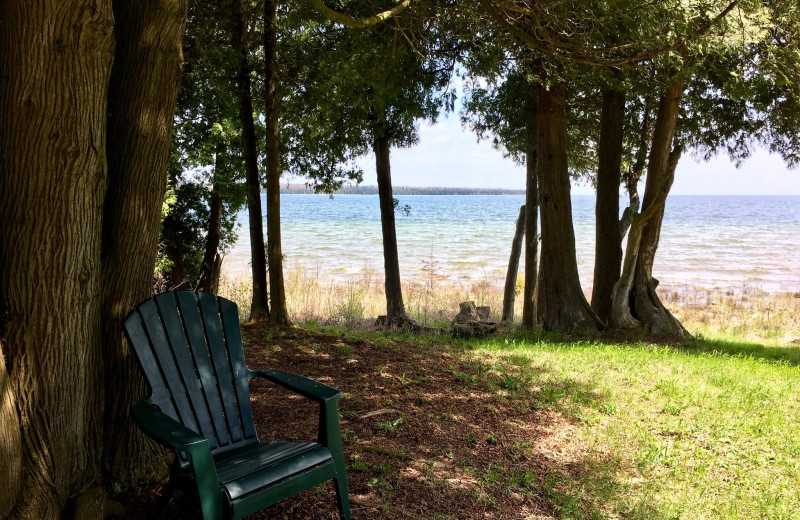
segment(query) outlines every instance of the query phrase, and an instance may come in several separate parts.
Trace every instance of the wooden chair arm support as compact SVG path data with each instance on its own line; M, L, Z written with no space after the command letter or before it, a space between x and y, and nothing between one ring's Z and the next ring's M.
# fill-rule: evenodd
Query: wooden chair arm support
M319 382L298 375L276 370L250 370L250 377L260 377L294 392L305 397L321 404L326 403L331 401L336 402L341 396L341 392L334 388Z
M341 392L335 388L301 376L277 370L250 370L251 377L261 377L269 381L317 402L320 406L319 416L318 443L330 448L336 459L337 450L341 454L342 444L338 413L338 402L341 397Z
M208 440L162 412L145 399L140 401L134 405L132 412L134 420L139 427L149 436L160 444L177 452L184 452L195 451L203 445L208 449Z
M188 464L184 464L178 461L184 469L191 469L201 500L201 506L205 518L221 518L223 508L220 484L208 441L203 437L162 412L145 399L140 401L134 405L132 412L134 420L145 433L162 445L173 450L177 458L184 454L188 460Z

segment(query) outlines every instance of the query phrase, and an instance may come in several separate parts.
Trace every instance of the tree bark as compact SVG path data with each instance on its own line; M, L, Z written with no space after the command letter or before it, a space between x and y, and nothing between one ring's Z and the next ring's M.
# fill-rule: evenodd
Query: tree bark
M626 173L624 180L629 199L629 203L623 212L620 222L620 238L624 237L632 223L634 217L640 209L640 199L638 189L638 184L644 171L646 165L650 139L650 98L648 95L644 102L644 109L638 147L633 164Z
M2 401L0 428L3 445L0 493L0 516L32 520L60 518L65 510L82 513L86 519L102 517L102 494L99 490L103 410L103 357L101 345L101 249L103 196L106 188L106 98L113 53L113 15L110 2L66 0L59 2L5 0L0 3L0 162L0 334L5 339L0 394Z
M625 115L625 92L604 87L602 94L602 106L598 147L598 156L599 160L597 176L595 258L591 306L603 323L608 323L611 315L612 297L613 288L620 275L622 256L619 214L619 191L621 180L621 164L623 148L623 135Z
M186 289L186 284L188 284L188 275L186 269L182 252L172 245L167 245L165 248L165 253L167 257L172 263L169 274L172 286L169 290Z
M219 189L216 182L212 189L210 200L210 208L209 221L207 227L204 255L200 280L198 286L198 290L215 294L217 290L217 285L215 282L215 275L217 270L217 266L220 262L219 247L221 235L220 234L223 200Z
M136 401L147 395L148 390L122 331L122 321L137 304L152 295L153 276L171 143L173 118L179 88L182 63L182 43L188 8L188 0L115 0L114 5L116 50L108 92L108 137L106 149L109 180L103 210L102 274L103 278L103 343L106 374L106 404L103 459L105 473L112 490L164 475L168 468L168 460L163 451L130 420L130 410Z
M536 319L536 302L535 298L538 276L538 264L537 260L539 239L538 228L539 199L537 169L537 99L534 97L528 101L528 114L526 120L526 137L527 141L526 160L525 247L525 282L523 292L522 326L526 328L534 327Z
M648 220L642 231L641 243L637 260L632 290L632 313L651 334L663 336L683 336L689 334L679 321L663 306L656 292L658 282L652 276L652 270L659 239L664 212L664 205L659 205L652 218ZM678 118L681 99L684 87L684 81L682 73L673 73L670 77L667 89L660 99L650 151L643 203L643 207L650 207L663 191L669 192L677 163L681 154L681 149L673 149L673 140Z
M269 317L267 290L267 268L261 202L261 187L259 177L250 75L241 0L231 0L232 47L236 51L239 63L236 79L239 102L239 111L242 128L242 149L245 165L251 251L252 285L251 320Z
M401 325L408 321L403 300L399 264L395 223L395 211L392 190L390 159L390 146L387 137L380 137L375 139L374 143L381 218L385 273L385 289L387 305L387 319L390 324Z
M514 306L516 294L516 283L517 279L526 219L525 204L520 209L518 218L516 222L516 227L511 250L505 283L502 316L502 321L508 323L512 323L514 319Z
M565 88L563 83L557 83L548 90L543 86L539 86L537 117L538 176L542 225L542 254L536 293L537 321L544 330L564 332L586 332L597 331L600 327L600 322L582 292L577 265L570 195L570 181L567 161Z
M17 410L17 401L14 391L10 371L12 367L11 359L5 358L11 353L3 337L0 337L0 466L8 477L7 484L0 489L0 518L5 518L6 513L13 508L20 489L20 476L22 469L22 441L20 433L20 420Z
M629 329L638 327L642 324L631 315L630 300L630 295L633 285L634 275L638 258L642 234L644 227L664 205L672 180L670 179L662 189L659 195L646 210L633 216L628 237L623 267L621 275L614 287L612 295L612 310L610 322L613 329Z
M277 0L264 0L264 43L266 98L266 128L267 178L267 226L270 296L271 311L270 316L270 324L285 326L291 325L287 309L283 271L283 257L281 239L280 210L280 178L281 174L278 86L277 29Z

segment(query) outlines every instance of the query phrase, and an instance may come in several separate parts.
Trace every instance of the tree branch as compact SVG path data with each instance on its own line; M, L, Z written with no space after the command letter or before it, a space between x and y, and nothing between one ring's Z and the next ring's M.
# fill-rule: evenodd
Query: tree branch
M411 4L411 0L403 0L393 8L369 17L358 19L339 12L330 8L324 4L323 0L308 0L312 7L325 17L334 22L353 28L368 28L379 24L397 15Z
M669 43L625 56L608 56L610 54L645 44L645 42L631 42L611 47L595 47L588 45L577 45L552 38L534 10L522 7L506 0L478 0L489 16L514 35L532 48L555 57L565 59L571 62L597 66L621 66L646 60L672 50L678 49L706 34L738 5L740 0L733 0L717 15L696 29ZM520 27L520 23L525 20L530 27ZM513 13L517 16L506 16L503 11Z

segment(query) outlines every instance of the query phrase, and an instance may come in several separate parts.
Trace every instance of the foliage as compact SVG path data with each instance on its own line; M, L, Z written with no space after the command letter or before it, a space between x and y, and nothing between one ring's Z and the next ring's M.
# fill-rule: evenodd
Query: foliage
M441 108L451 106L455 94L449 87L456 56L450 46L454 45L453 38L438 31L436 14L446 15L439 1L413 5L389 23L363 30L343 28L317 16L314 21L307 20L302 12L290 12L286 19L287 31L295 31L284 47L288 73L284 87L284 134L288 171L296 175L308 176L319 191L332 192L347 180L360 181L363 173L352 164L355 158L368 152L377 138L388 138L391 146L403 147L415 144L418 139L417 122L421 119L435 121ZM359 5L352 4L354 15L359 16Z
M237 65L236 57L230 46L230 31L227 11L218 5L199 2L191 2L184 45L184 70L175 118L172 154L169 169L169 190L175 194L173 208L163 221L159 248L169 260L170 268L178 264L190 282L199 280L205 244L205 234L208 228L212 190L221 195L223 202L220 249L223 253L236 239L236 214L244 203L243 169L240 140L241 134L234 78ZM177 284L183 280L172 280Z

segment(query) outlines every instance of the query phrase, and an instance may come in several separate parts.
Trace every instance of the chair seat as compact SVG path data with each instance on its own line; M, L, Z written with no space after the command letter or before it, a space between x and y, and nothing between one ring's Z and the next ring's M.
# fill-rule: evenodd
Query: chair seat
M327 447L315 443L257 442L224 452L214 457L219 479L231 502L251 493L313 468L326 464L332 463L332 455Z

